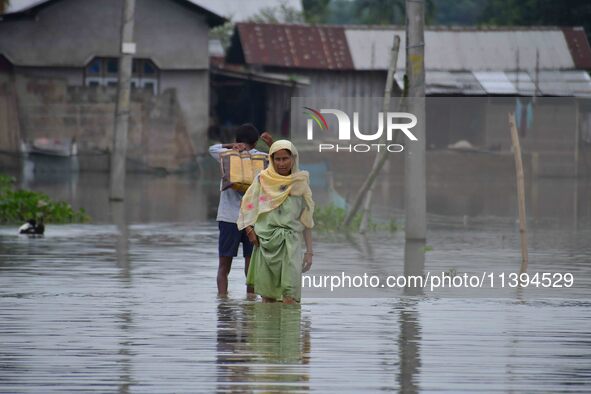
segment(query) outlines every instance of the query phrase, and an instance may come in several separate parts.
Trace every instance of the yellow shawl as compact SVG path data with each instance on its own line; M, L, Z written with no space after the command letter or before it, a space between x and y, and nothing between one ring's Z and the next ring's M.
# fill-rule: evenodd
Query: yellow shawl
M289 140L278 140L271 145L269 152L269 166L256 177L243 196L237 225L240 230L250 226L254 225L259 215L279 207L289 195L298 196L303 196L305 204L300 220L308 229L314 226L313 218L314 204L309 183L309 172L299 170L299 158L297 150ZM275 171L272 158L273 153L283 149L291 151L293 161L291 174L286 176L281 175Z

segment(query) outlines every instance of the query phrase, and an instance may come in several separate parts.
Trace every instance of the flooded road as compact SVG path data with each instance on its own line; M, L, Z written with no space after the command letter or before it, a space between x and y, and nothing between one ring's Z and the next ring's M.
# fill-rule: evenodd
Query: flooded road
M215 185L183 178L132 177L126 205L108 204L103 177L93 177L72 181L28 185L86 208L94 219L93 224L48 226L45 238L33 239L16 236L16 227L0 227L0 393L115 393L274 392L278 391L353 392L398 391L407 393L440 392L591 392L591 231L588 200L577 204L571 193L555 199L556 211L530 217L530 271L572 272L575 277L575 286L538 292L532 289L509 289L491 296L445 292L410 295L399 288L386 293L346 293L344 299L305 291L301 307L262 304L245 299L241 258L235 261L230 277L230 298L216 298L217 227L211 216L217 205ZM486 213L464 217L456 214L437 211L429 216L428 252L423 254L422 271L495 272L519 270L518 228L511 208L494 216ZM315 262L310 274L343 272L403 273L418 262L405 262L403 233L370 235L367 239L317 234L315 241ZM492 195L481 206L497 206ZM316 190L318 200L326 198L324 190ZM387 201L388 192L377 195ZM389 209L378 203L377 211ZM587 183L576 190L589 190Z

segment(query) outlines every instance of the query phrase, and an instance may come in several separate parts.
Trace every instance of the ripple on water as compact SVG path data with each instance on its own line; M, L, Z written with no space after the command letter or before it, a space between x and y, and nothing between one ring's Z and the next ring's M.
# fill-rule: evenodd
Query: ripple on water
M591 388L591 350L588 248L576 248L582 241L555 241L545 248L543 239L561 236L553 231L537 233L538 246L532 253L532 268L571 270L581 279L580 286L540 300L513 292L506 298L452 298L427 296L407 297L397 294L384 298L308 298L298 307L248 301L243 296L243 259L236 260L230 279L231 297L219 300L215 295L217 228L211 222L200 225L165 223L126 226L125 231L110 225L78 225L52 226L44 239L29 239L16 236L11 228L0 229L0 392L93 392L228 392L275 391L359 392L382 391L423 392L436 391L589 392ZM435 225L431 235L433 251L427 253L426 269L455 269L459 272L476 271L495 264L498 269L512 268L518 261L518 245L502 237L502 224L490 229L476 225L468 230ZM368 243L371 250L342 239L316 240L315 270L340 270L361 266L364 271L403 272L403 239L374 237ZM563 237L588 237L589 233L577 232Z

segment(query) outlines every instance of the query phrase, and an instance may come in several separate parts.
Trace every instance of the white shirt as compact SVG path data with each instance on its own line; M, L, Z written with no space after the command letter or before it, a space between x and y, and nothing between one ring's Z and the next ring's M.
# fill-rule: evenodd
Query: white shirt
M217 214L216 220L231 223L236 223L238 219L242 197L244 195L231 188L228 189L221 191ZM209 152L216 161L220 162L220 153L231 150L232 149L222 148L222 144L216 144L209 147ZM247 151L251 154L268 154L255 149ZM222 182L220 179L220 190L221 190Z

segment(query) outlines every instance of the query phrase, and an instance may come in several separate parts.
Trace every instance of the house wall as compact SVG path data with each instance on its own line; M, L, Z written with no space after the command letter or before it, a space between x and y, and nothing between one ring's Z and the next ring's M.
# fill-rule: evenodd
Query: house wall
M191 148L194 154L201 155L207 153L207 129L209 125L209 74L208 70L197 70L193 71L163 71L160 75L160 81L161 91L172 89L176 92L175 97L182 112L182 116L188 132L191 137Z
M308 97L383 97L386 78L386 71L298 71L296 75L301 75L310 79L310 85L297 88L297 96ZM396 84L393 88L393 96L400 93Z
M486 109L486 98L456 97L428 97L426 101L427 105L426 143L428 149L447 149L449 145L462 141L466 141L477 147L483 147L485 140L485 133L483 128Z
M113 136L116 88L69 86L66 80L51 78L34 77L16 74L15 85L21 139L31 141L37 138L75 138L79 147L80 169L85 170L106 171L109 167L109 153ZM163 169L169 171L176 171L191 164L194 159L187 127L174 89L169 89L156 96L144 91L136 91L132 93L131 112L127 155L130 170L144 170ZM1 151L10 147L0 146Z
M577 176L576 154L577 148L577 123L575 98L563 98L547 97L538 99L533 107L533 123L530 129L520 133L520 143L523 152L532 154L532 170L534 175L543 176ZM503 151L508 151L512 149L511 137L508 122L508 114L515 111L515 97L490 98L486 114L485 133L485 146L498 148Z
M12 75L8 73L0 72L0 167L4 168L13 167L14 158L20 147L20 131L17 108L16 94Z
M333 100L334 108L341 108L347 111L360 111L360 122L362 127L373 128L377 127L377 120L369 117L365 118L365 114L373 113L376 107L381 111L385 85L386 73L379 71L358 71L354 72L332 71L318 71L298 70L293 74L308 78L311 83L307 86L290 87L274 86L267 88L267 129L272 130L281 130L284 116L291 115L291 97L328 98ZM305 130L305 117L299 116L299 112L291 116L291 133L296 132L295 138L302 138L302 130ZM363 97L368 99L359 105L353 106L347 98L351 97ZM400 95L398 87L394 85L392 96ZM270 72L285 72L285 70L269 68Z
M82 86L84 82L84 68L95 57L119 57L119 42L122 2L118 0L60 0L39 11L37 18L0 21L0 52L14 65L16 74L26 78L46 78L65 82L67 86ZM176 102L181 111L185 130L191 137L189 146L192 155L206 153L205 141L208 124L209 106L208 92L209 86L208 26L204 17L171 0L137 0L134 39L137 45L137 52L133 57L151 59L160 70L159 93L173 89ZM20 95L19 102L21 107L31 105ZM107 134L112 126L104 124L100 132ZM46 111L52 106L48 100L42 104L51 106L42 111ZM52 119L60 124L69 120ZM25 122L33 122L25 117L21 119ZM50 86L63 86L61 82Z
M118 0L60 0L41 10L35 18L14 20L7 20L0 22L0 52L15 65L24 66L84 67L94 56L119 56L119 49L122 2ZM150 58L162 69L207 69L209 64L208 51L208 26L203 16L191 11L171 0L137 0L134 37L137 47L136 58Z
M29 77L33 77L66 80L68 86L80 86L84 85L84 71L82 68L70 67L58 67L54 68L40 67L15 67L15 73Z
M290 128L289 121L290 123L291 99L292 95L295 95L296 89L288 86L271 85L267 85L266 90L266 115L265 122L266 130L275 135L280 136L283 138L289 138Z

